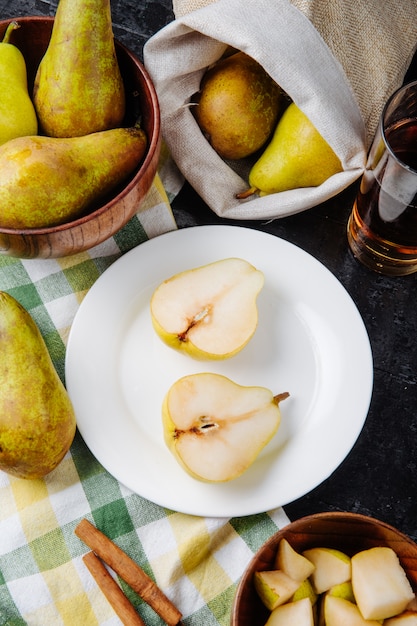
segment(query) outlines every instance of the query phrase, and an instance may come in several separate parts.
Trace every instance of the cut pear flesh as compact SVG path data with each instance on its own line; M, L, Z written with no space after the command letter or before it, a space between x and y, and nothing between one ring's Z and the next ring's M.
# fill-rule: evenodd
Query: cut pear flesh
M338 549L325 547L313 547L298 553L286 539L282 538L279 543L273 564L276 570L255 571L253 579L255 589L264 605L272 611L265 626L289 626L293 623L297 626L301 626L308 616L298 612L300 602L307 600L313 608L315 626L382 626L417 626L416 596L405 571L395 551L386 545L358 551L352 557ZM299 586L293 595L288 599L289 589L288 580L299 580ZM290 621L294 617L297 621Z
M255 572L254 577L254 586L262 602L268 609L272 611L290 600L299 587L299 583L288 576L283 572L279 570ZM311 603L309 603L311 609Z
M255 332L258 322L257 297L264 283L264 274L246 261L238 258L228 258L179 273L160 284L153 293L150 304L153 327L161 339L172 348L183 350L195 358L220 359L232 356L241 350L248 342Z
M294 580L303 581L309 577L315 571L315 565L304 556L296 551L284 537L279 544L275 561L275 568L283 571Z
M311 575L311 581L315 590L319 594L328 590L336 584L341 584L351 579L351 560L349 556L339 550L319 547L315 547L304 551L303 556L313 563L315 568Z
M345 599L329 595L325 597L324 604L325 602L324 610L325 622L326 626L377 626L381 624L379 621L371 620L366 620L362 615L359 609L356 605Z
M414 597L414 593L405 573L395 552L390 547L375 547L358 553L352 557L352 579L353 589L357 603L363 616L370 620L377 620L389 618L405 610L408 604Z
M215 482L228 481L240 475L253 463L260 452L276 433L281 420L278 402L289 394L275 396L268 389L261 387L244 387L223 376L212 373L201 373L183 377L172 385L165 397L162 412L165 441L171 451L186 471L194 477L204 481Z
M272 612L265 626L314 626L314 616L312 606L308 599L304 599L279 606Z

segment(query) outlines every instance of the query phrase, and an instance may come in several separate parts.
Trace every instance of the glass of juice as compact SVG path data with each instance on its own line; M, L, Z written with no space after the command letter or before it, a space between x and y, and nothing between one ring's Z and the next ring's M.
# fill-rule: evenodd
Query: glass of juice
M382 274L395 276L410 274L417 271L417 80L403 86L391 96L384 108L375 137L370 150L366 167L347 227L348 241L354 256L367 267Z

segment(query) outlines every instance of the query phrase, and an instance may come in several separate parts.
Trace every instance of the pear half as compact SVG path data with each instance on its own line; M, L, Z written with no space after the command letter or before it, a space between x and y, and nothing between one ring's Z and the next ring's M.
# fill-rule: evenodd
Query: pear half
M249 341L255 332L258 321L257 297L264 284L264 274L246 261L238 258L227 258L176 274L159 285L152 295L150 306L152 323L157 334L167 345L175 349L182 350L195 358L204 359L225 359L238 353Z
M224 376L212 373L199 373L183 377L173 384L164 398L162 414L165 441L168 447L181 466L194 478L208 482L225 482L236 478L246 471L277 431L281 420L279 402L288 396L288 392L275 397L268 389L261 387L244 387Z

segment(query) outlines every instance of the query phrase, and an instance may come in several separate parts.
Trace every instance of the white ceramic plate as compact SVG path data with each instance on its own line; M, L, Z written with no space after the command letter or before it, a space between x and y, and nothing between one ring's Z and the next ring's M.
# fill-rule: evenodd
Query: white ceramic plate
M236 226L201 226L175 231L152 239L127 253L102 274L82 302L71 329L66 356L66 384L75 409L80 432L91 451L106 469L123 484L138 494L169 509L200 516L231 517L260 513L288 503L307 493L328 477L348 454L362 429L370 403L373 380L372 354L366 329L355 305L341 284L322 264L296 246L269 234ZM290 391L290 398L281 404L282 423L277 434L244 475L228 483L208 484L193 479L180 467L164 443L161 419L162 399L172 383L182 376L203 371L218 372L243 385L267 386L275 393ZM259 319L257 331L248 345L237 356L225 361L196 361L165 346L153 331L149 310L150 295L161 281L181 271L233 256L244 258L265 273L265 284L258 298Z

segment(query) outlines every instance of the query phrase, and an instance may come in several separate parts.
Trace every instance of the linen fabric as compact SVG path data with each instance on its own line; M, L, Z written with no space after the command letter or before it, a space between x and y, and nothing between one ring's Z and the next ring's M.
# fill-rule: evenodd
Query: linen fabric
M289 520L282 509L245 518L223 519L194 517L164 509L125 488L102 467L89 450L77 430L72 447L57 468L41 480L17 479L0 470L0 626L116 626L121 623L81 559L90 550L73 532L80 520L86 518L116 543L152 577L184 615L185 623L194 626L228 626L236 585L248 562L261 544ZM27 309L39 327L60 377L64 381L66 344L72 322L85 295L102 273L124 253L150 238L177 228L169 205L177 186L163 188L159 174L135 217L115 236L89 251L60 259L44 260L24 260L0 255L0 289L11 294ZM119 584L146 624L157 626L164 622L119 578Z
M145 64L153 79L160 100L163 134L174 161L184 176L212 209L220 216L235 219L260 219L281 217L302 211L322 202L342 191L363 173L367 152L385 101L395 88L400 86L417 45L417 6L414 0L405 0L400 6L393 0L387 0L381 8L380 0L360 0L352 5L341 0L330 3L319 0L247 0L243 3L239 0L174 0L175 20L153 36L146 44L144 50ZM253 160L225 162L216 154L202 134L192 114L192 98L198 91L204 71L231 48L244 51L258 61L309 118L340 158L344 169L317 187L290 190L269 196L238 200L234 196L248 187L247 176Z

